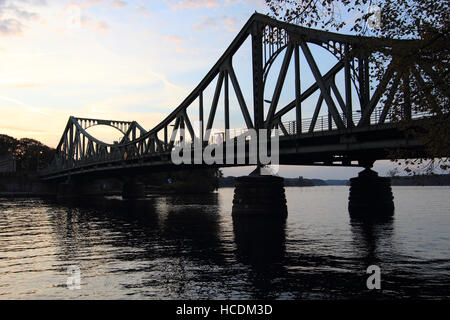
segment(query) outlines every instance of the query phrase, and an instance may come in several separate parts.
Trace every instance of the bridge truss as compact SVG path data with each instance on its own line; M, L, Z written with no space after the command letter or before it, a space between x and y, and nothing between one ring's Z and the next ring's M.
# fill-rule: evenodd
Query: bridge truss
M284 136L299 136L325 130L337 130L344 131L388 123L393 101L401 86L406 91L410 77L414 77L418 83L425 83L423 76L435 77L431 68L418 62L412 71L403 70L396 59L394 53L412 44L412 40L392 40L344 35L310 29L279 21L260 14L253 14L223 54L197 86L168 116L148 132L135 122L87 119L71 117L59 143L53 165L43 174L47 177L97 163L109 163L156 157L161 160L163 155L168 155L179 139L179 130L185 130L190 140L210 141L210 133L217 115L220 95L223 91L224 130L230 129L230 96L233 92L237 101L238 110L245 123L245 128L277 130ZM246 99L242 87L242 82L238 79L233 62L236 53L250 36L251 42L252 84L251 101ZM94 125L109 125L121 131L124 137L116 144L107 144L89 134L86 129ZM370 57L378 54L388 57L383 76L376 82L370 81ZM275 86L267 110L264 107L265 88L269 73L277 58L281 59L281 66L276 76ZM320 46L335 56L337 62L325 72L321 72L319 59L311 50L312 45ZM290 64L294 69L294 83L288 84L295 89L295 99L285 105L280 105L281 90L287 86L286 77ZM301 55L306 61L315 82L306 88L302 88L303 76L300 70ZM305 119L303 103L318 92L312 118ZM211 105L204 104L204 93L211 85L214 89ZM405 106L402 116L406 119L416 118L410 104ZM199 114L188 115L189 108L195 103ZM283 117L295 110L295 119L286 122ZM343 72L344 82L336 82L337 75ZM359 102L360 110L354 110L355 100ZM196 122L200 123L199 128L193 126ZM328 114L320 116L321 110ZM435 103L432 98L426 103ZM379 103L384 96L383 104Z

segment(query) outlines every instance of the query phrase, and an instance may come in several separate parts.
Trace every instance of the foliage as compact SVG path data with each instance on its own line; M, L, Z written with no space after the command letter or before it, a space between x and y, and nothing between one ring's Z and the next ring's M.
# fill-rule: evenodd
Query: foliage
M46 167L51 161L54 154L54 149L50 148L47 146L36 140L28 138L16 139L7 135L0 134L0 155L11 153L15 157L17 171L36 171L37 167Z
M396 70L400 70L397 89L393 96L390 119L398 123L399 127L423 142L426 146L427 156L400 161L406 172L411 173L422 171L431 172L435 169L449 170L450 144L450 108L449 99L450 95L448 83L450 79L449 66L449 28L450 24L449 1L421 0L381 0L377 1L365 0L266 0L272 15L276 18L308 27L318 28L330 31L344 31L356 35L373 36L390 39L407 39L411 40L408 44L396 49L382 51L370 57L372 84L380 81L390 62ZM430 120L413 126L409 116L405 111L409 109L415 114L438 115ZM391 157L395 159L409 158L412 156L399 150ZM394 79L387 86L395 91ZM387 95L380 101L384 104L387 100ZM379 10L371 10L373 5L378 6ZM378 23L373 24L375 18L379 19ZM372 41L375 46L378 41Z

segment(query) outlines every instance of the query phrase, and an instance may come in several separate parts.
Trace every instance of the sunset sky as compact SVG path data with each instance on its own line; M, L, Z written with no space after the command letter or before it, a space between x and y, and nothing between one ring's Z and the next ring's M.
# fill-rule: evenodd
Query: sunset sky
M154 1L100 0L57 1L51 0L0 0L0 132L17 138L32 137L52 147L56 146L70 115L106 119L136 120L147 129L151 129L175 108L199 82L221 55L253 12L268 13L264 0L176 0ZM286 176L326 177L335 178L353 176L359 169L347 169L290 167L282 169Z

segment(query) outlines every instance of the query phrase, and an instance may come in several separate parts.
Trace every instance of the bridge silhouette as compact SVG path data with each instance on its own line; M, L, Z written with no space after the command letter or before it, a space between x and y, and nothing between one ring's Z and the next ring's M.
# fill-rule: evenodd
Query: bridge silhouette
M220 58L190 94L168 116L152 129L147 131L135 121L105 120L70 117L57 147L55 157L51 165L40 172L41 179L52 181L63 180L69 177L80 177L137 174L149 170L188 169L199 164L177 166L171 162L170 153L180 141L180 131L184 129L190 141L201 140L204 147L217 141L210 135L217 117L220 97L223 92L224 127L222 131L230 130L231 134L225 134L220 143L224 144L251 129L263 129L273 134L276 130L279 134L279 164L293 165L364 166L368 162L389 158L391 149L406 149L416 156L424 154L422 143L398 128L397 122L391 120L393 99L404 81L414 76L419 83L425 83L422 74L432 72L417 60L417 71L405 76L405 70L400 70L392 56L386 65L383 77L374 83L370 81L370 57L382 53L399 51L411 44L412 40L395 40L345 35L311 29L283 22L255 13L250 18ZM249 36L251 40L251 57L252 74L251 93L243 92L242 79L238 79L232 59ZM111 144L103 142L89 133L86 129L98 125L109 125L121 132L121 140ZM313 45L326 50L336 58L336 63L325 72L320 72L321 58L310 50ZM237 102L235 107L245 122L244 128L230 128L230 92L234 92ZM265 89L269 72L279 58L281 63L270 100L265 100ZM419 122L434 115L413 113L411 105L406 105L402 115L403 119ZM307 88L301 88L305 77L300 71L300 58L306 61L314 80ZM282 88L294 87L295 98L287 105L279 105ZM209 88L215 88L210 106L204 104L204 92ZM294 69L293 83L286 83L286 77L291 64ZM218 167L233 166L239 164L226 164L224 160ZM198 115L188 114L194 108L198 109ZM312 117L305 119L304 114L312 111Z

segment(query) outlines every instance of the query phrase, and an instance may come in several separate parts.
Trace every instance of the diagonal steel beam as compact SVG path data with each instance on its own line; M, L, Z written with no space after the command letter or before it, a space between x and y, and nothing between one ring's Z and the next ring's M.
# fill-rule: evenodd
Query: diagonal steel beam
M285 136L288 136L289 135L284 125L281 121L281 118L280 120L279 118L277 123L279 127L282 131Z
M324 80L327 81L337 73L344 67L344 61L341 60L331 69L323 76ZM313 84L300 95L299 100L301 102L302 102L309 98L315 91L319 89L317 82ZM274 118L279 118L291 110L296 106L296 100L293 100L279 111L275 114Z
M385 121L390 108L391 108L392 102L401 78L401 72L398 72L394 79L393 83L391 87L388 95L384 104L383 109L380 116L379 123L384 123Z
M341 109L343 113L347 116L346 104L345 103L336 85L334 77L330 82L331 88L336 98Z
M312 120L311 121L310 127L308 132L310 133L313 132L316 124L321 107L323 103L323 96L321 93L320 95L316 105Z
M184 121L185 125L186 125L190 135L191 135L192 142L193 141L194 141L196 137L195 136L194 130L191 123L186 111L185 109L182 114Z
M231 64L232 63L229 63L227 69L228 73L234 89L235 93L237 99L243 116L247 126L247 128L253 128L253 124L247 107L240 87L233 68Z
M354 127L354 124L352 118L350 113L349 115L349 109L343 99L336 85L334 77L330 82L331 88L337 100L342 111L345 116L346 121L346 125L349 127Z
M265 127L270 128L276 108L277 108L279 100L283 86L289 66L293 51L294 47L292 44L288 45L283 61L277 81L272 98L269 109L266 121Z
M433 69L429 64L424 62L420 64L420 66L427 75L433 80L433 84L444 94L448 96L449 94L449 86Z
M209 115L207 125L206 127L207 133L205 136L205 140L208 141L209 139L210 132L209 132L212 127L214 121L215 115L217 108L218 102L220 95L223 81L224 77L224 73L223 71L219 73L219 74L212 103L211 109Z
M336 124L339 129L345 128L345 125L341 118L339 114L332 98L324 80L324 79L320 73L319 69L306 42L302 41L300 44L316 81L328 106L328 108Z
M357 126L362 126L370 124L370 117L373 111L378 103L384 92L386 87L393 75L394 71L393 62L391 62L379 83L368 105L362 112L361 118Z
M180 117L177 117L175 121L173 129L170 137L169 144L169 151L171 150L174 144L177 132L180 122Z
M441 110L438 106L436 100L430 93L430 92L424 89L426 86L425 82L418 69L414 67L413 66L412 71L412 72L417 81L417 82L424 92L428 101L432 107L432 108L438 115L442 115L442 111Z

